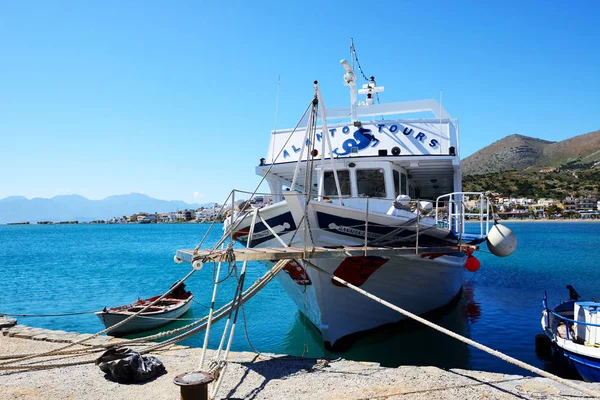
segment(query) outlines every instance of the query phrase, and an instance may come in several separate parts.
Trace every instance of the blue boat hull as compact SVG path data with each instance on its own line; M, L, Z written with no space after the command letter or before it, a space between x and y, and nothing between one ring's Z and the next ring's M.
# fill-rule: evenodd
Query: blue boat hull
M572 353L567 351L563 351L563 353L571 362L583 379L588 382L600 382L600 360Z

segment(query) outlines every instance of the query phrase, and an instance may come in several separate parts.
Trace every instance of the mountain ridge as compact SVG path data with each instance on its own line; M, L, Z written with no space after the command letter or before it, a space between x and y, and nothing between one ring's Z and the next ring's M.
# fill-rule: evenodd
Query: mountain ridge
M513 170L539 172L540 169L558 169L566 165L584 165L600 161L600 130L579 135L557 142L527 136L519 134L512 134L485 147L462 160L463 175L477 175L491 173L496 173Z
M198 204L194 203L189 204L178 200L161 200L139 193L126 194L109 196L101 200L91 200L77 194L60 195L49 198L42 198L36 197L29 199L23 196L10 196L0 200L0 224L15 222L28 222L51 221L55 222L76 220L81 221L103 220L133 214L139 212L156 213L171 212L186 209L194 209L204 206L211 206L215 203Z

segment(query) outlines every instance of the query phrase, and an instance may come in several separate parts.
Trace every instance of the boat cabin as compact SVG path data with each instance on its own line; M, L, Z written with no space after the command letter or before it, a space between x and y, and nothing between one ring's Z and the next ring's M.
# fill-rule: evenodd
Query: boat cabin
M461 175L457 143L458 139L457 121L449 118L441 118L402 120L381 120L381 111L370 109L364 112L370 119L360 119L358 123L346 123L329 125L326 130L321 126L311 130L305 126L294 130L281 130L272 132L269 154L260 163L256 170L258 175L265 175L275 202L281 201L283 192L290 189L307 192L305 185L310 184L310 192L316 197L366 198L393 199L400 195L407 195L413 198L434 200L444 194L461 191ZM407 107L407 103L397 103L394 112L399 115L403 110L414 111L415 107ZM435 100L428 100L431 109L440 106ZM338 174L339 194L333 170ZM307 180L306 173L308 167L312 172ZM331 118L335 119L338 114L334 112ZM309 147L313 147L312 153L308 154Z

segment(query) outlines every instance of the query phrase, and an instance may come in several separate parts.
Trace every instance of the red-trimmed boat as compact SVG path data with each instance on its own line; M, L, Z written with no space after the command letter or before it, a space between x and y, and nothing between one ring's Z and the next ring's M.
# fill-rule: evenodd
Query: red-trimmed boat
M337 283L330 275L341 278L369 293L417 314L423 314L440 308L452 302L460 293L465 269L474 272L480 265L470 252L462 249L465 244L473 248L486 240L491 253L505 257L516 249L516 238L509 228L493 223L491 203L486 193L462 192L458 122L435 99L375 104L374 100L385 88L376 85L374 76L358 90L356 75L347 60L341 60L344 71L343 82L350 90L350 108L325 109L318 82L314 81L315 94L296 128L272 131L267 155L260 160L255 172L270 186L269 202L261 208L247 207L253 202L230 206L231 216L225 219L223 244L229 237L258 252L284 252L286 247L309 249L319 247L327 248L364 247L363 256L334 256L291 260L277 276L279 283L302 312L320 332L326 348L344 350L352 339L370 330L402 320L404 316ZM416 251L367 255L367 248L410 248ZM182 250L177 252L176 261L197 262L194 251ZM479 222L466 231L465 216L478 216ZM364 101L358 101L358 94L367 95Z
M185 284L179 284L177 283L172 286L170 293L158 302L136 317L124 324L113 330L109 331L110 335L118 336L150 330L169 324L187 312L191 305L194 295L190 292L185 290ZM155 296L147 299L139 299L133 303L107 309L106 307L101 311L95 313L102 321L104 325L108 328L115 325L141 310L146 306L156 300L161 296Z

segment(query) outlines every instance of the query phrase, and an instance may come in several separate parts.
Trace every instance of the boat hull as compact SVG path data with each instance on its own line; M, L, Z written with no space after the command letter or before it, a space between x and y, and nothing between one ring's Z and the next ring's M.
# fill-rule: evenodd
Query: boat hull
M332 280L330 274L337 276L374 295L416 314L423 314L442 307L452 301L460 293L467 256L460 252L401 255L385 258L375 256L319 259L307 260L327 272L321 272L297 260L290 262L276 278L301 311L320 331L326 346L336 347L344 338L388 324L398 322L406 317ZM252 218L249 212L234 230L233 237L252 248L281 247L281 243L270 230L275 231L283 242L294 247L313 246L363 246L366 240L373 246L414 246L417 242L422 246L445 247L458 245L458 240L450 231L438 228L431 218L417 218L416 214L408 212L400 217L390 216L383 212L384 202L367 215L357 204L353 207L323 202L311 202L305 210L306 204L301 196L291 195L286 197L286 201L260 210L261 217L267 224L257 222L250 243L248 239ZM305 213L311 231L304 232L301 226Z
M600 360L592 358L565 351L561 349L563 354L572 364L583 379L588 382L600 382Z
M562 336L557 333L557 327L559 320L556 316L544 310L542 314L541 325L545 334L549 339L552 345L553 352L566 360L568 364L578 372L582 379L588 382L600 382L600 349L594 346L587 346L572 340L572 336L573 332L570 332L570 336L567 338L563 332ZM562 304L572 307L573 300ZM572 310L568 318L573 318Z
M184 301L181 306L164 312L163 311L144 313L113 330L109 331L109 335L119 336L151 330L169 324L175 319L180 317L188 311L192 303L193 295L192 295ZM107 328L117 324L134 314L130 312L125 313L121 312L111 312L109 310L97 312L96 314Z
M302 265L302 261L294 261L278 274L277 279L298 308L321 332L325 345L333 349L346 346L347 342L359 334L383 325L399 322L407 317L355 291L333 281L329 274L335 275L376 296L416 314L423 314L442 307L452 301L460 291L464 272L464 254L456 253L438 257L434 260L416 255L387 258L351 257L342 260L336 259L308 260L328 273ZM295 276L289 272L290 268L297 271L299 267L303 270Z

